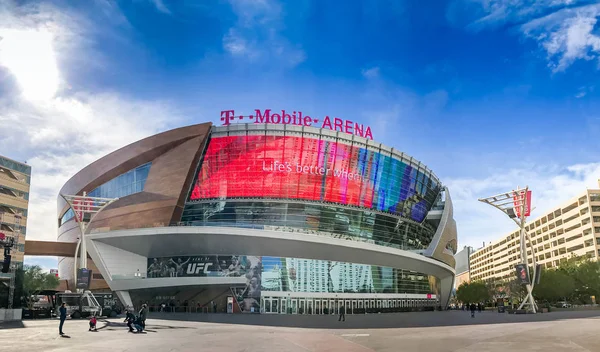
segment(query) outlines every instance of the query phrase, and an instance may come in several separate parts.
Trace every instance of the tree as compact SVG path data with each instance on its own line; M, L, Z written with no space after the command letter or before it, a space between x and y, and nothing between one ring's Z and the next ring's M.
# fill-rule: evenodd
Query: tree
M542 270L539 284L535 285L533 293L536 299L549 303L553 303L565 298L573 293L575 286L575 280L565 272L560 270L551 269L549 270Z
M464 283L459 286L456 293L457 300L463 303L469 303L486 302L491 298L489 289L485 283L480 281L475 281L468 283Z
M32 266L24 265L24 272L23 293L25 297L28 308L31 310L34 304L37 300L37 296L41 291L46 290L55 289L59 284L59 279L53 274L44 272L40 266L34 265Z
M573 279L574 285L572 292L569 296L570 300L582 303L586 303L590 301L590 296L596 296L600 295L600 263L592 260L589 256L576 257L578 256L573 256L561 264L558 270L564 273Z
M509 298L513 301L522 302L526 296L527 292L526 286L522 284L520 280L515 278L515 279L506 282L505 292L506 292Z

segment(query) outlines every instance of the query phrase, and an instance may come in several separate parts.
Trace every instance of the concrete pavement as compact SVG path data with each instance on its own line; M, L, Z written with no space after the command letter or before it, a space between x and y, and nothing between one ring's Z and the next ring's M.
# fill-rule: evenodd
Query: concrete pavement
M0 351L164 351L266 351L270 352L291 351L452 351L457 352L478 351L561 351L600 351L600 311L562 312L533 315L510 315L491 312L478 313L472 320L467 312L451 311L352 316L347 316L347 323L339 323L336 316L279 316L203 315L205 321L179 320L186 314L181 314L178 321L149 316L147 334L130 334L121 319L99 320L99 333L87 332L87 320L67 320L64 329L72 338L58 338L58 320L25 321L23 327L0 325ZM306 328L267 325L279 322L291 326L295 317L295 324L305 323L316 327ZM252 319L262 325L249 325ZM367 328L370 323L378 326Z

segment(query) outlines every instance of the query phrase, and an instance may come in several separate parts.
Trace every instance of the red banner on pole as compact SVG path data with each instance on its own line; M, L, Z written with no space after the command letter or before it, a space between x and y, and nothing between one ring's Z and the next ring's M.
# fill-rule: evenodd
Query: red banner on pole
M525 205L524 212L524 216L530 216L531 208L531 196L532 192L531 191L527 191L526 195L524 191L520 191L513 197L514 201L514 207L516 215L520 218L521 217L521 213L522 205L524 204Z

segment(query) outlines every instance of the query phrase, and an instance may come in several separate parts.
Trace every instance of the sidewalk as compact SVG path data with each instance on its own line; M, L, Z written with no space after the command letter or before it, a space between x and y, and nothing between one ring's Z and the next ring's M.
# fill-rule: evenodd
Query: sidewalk
M478 324L504 324L509 323L553 321L558 320L596 317L600 318L600 310L593 310L589 311L568 311L539 314L516 315L491 311L477 312L475 318L470 318L470 312L464 311L418 312L357 315L346 315L346 322L338 322L338 315L291 315L269 314L228 314L160 313L150 313L148 319L174 320L181 321L193 321L211 323L250 325L330 329L353 329L386 328L426 327L443 326L458 326Z

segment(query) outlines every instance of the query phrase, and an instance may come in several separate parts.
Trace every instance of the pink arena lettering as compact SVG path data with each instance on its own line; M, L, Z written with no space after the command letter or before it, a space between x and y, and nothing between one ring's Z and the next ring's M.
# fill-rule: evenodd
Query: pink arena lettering
M359 123L337 117L330 118L328 115L322 119L316 118L304 114L300 111L292 111L280 110L274 111L271 109L255 109L253 114L247 115L236 115L234 110L225 110L221 111L221 120L225 126L229 125L233 122L246 123L257 123L284 124L301 126L314 127L355 135L373 140L372 132L370 126L365 126Z

